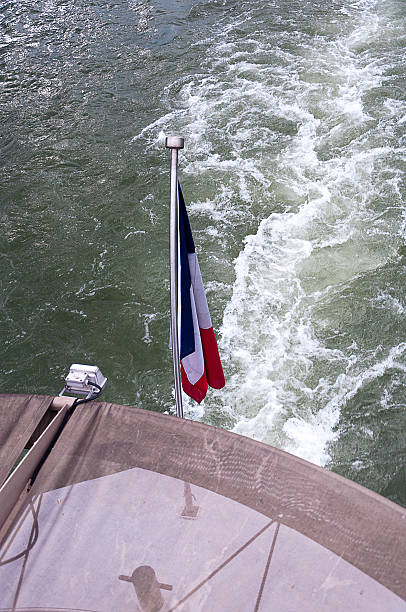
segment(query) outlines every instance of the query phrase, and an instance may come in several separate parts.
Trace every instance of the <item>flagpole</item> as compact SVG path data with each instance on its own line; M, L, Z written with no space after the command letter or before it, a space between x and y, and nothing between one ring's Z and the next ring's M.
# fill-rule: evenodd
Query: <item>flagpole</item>
M183 418L183 412L181 386L179 352L179 329L178 320L179 306L178 302L179 290L179 269L178 238L179 234L178 227L179 208L178 201L178 151L184 147L184 139L179 137L171 136L166 138L166 147L171 149L170 195L170 284L171 306L171 331L173 363L175 389L176 409L176 415Z

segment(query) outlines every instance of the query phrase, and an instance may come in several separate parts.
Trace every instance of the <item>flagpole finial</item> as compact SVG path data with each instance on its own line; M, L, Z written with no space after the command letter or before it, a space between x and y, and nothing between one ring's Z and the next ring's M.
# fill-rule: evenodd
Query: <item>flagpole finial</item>
M175 149L180 149L184 148L184 138L175 136L170 136L166 138L166 148Z

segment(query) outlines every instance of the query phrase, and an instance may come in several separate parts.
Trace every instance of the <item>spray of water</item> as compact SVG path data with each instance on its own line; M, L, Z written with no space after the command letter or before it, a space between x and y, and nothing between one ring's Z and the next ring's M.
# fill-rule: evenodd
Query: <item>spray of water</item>
M381 268L396 255L400 232L392 229L399 220L401 171L391 161L405 152L394 136L400 105L387 95L384 104L374 104L373 97L383 85L386 65L375 49L395 34L390 21L378 15L375 0L362 0L342 7L340 17L319 25L322 34L291 30L288 40L270 34L262 24L260 9L252 3L242 19L222 27L221 43L198 42L206 49L205 71L167 89L168 101L174 95L183 108L177 118L180 131L189 135L184 172L197 181L211 180L222 187L208 197L191 202L191 211L206 216L206 226L225 247L235 240L236 228L249 223L255 231L246 236L226 292L227 302L220 332L222 353L228 376L226 390L212 395L200 413L188 405L190 416L209 420L213 410L224 415L235 431L276 445L321 465L328 461L328 445L334 438L340 411L365 383L377 378L401 359L406 347L402 342L383 351L377 346L366 355L351 335L342 331L343 321L350 330L352 314L341 307L344 294L356 280ZM162 141L166 128L174 118L172 113L157 123L152 144ZM235 35L245 27L251 36Z

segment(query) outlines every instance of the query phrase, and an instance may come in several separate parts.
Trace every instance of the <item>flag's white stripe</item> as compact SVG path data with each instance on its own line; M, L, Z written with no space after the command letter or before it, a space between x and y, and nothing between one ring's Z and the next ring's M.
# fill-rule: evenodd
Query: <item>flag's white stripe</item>
M188 257L191 279L198 320L198 326L202 329L208 329L212 327L212 323L206 297L202 278L196 253L188 253Z
M204 370L204 360L201 339L200 334L193 288L193 286L190 287L190 292L192 311L194 333L195 351L182 359L182 364L188 379L192 385L196 384L199 379L203 376Z

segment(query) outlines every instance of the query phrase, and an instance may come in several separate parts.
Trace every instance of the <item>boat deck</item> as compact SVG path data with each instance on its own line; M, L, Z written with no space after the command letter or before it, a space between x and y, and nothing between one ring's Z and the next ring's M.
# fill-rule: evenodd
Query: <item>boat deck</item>
M355 483L270 446L207 425L130 407L95 401L77 408L42 468L31 490L20 497L0 534L0 608L9 610L46 609L182 611L209 610L262 610L295 611L339 610L406 611L406 510ZM0 455L1 475L4 480L37 428L43 428L56 413L48 396L0 395Z

